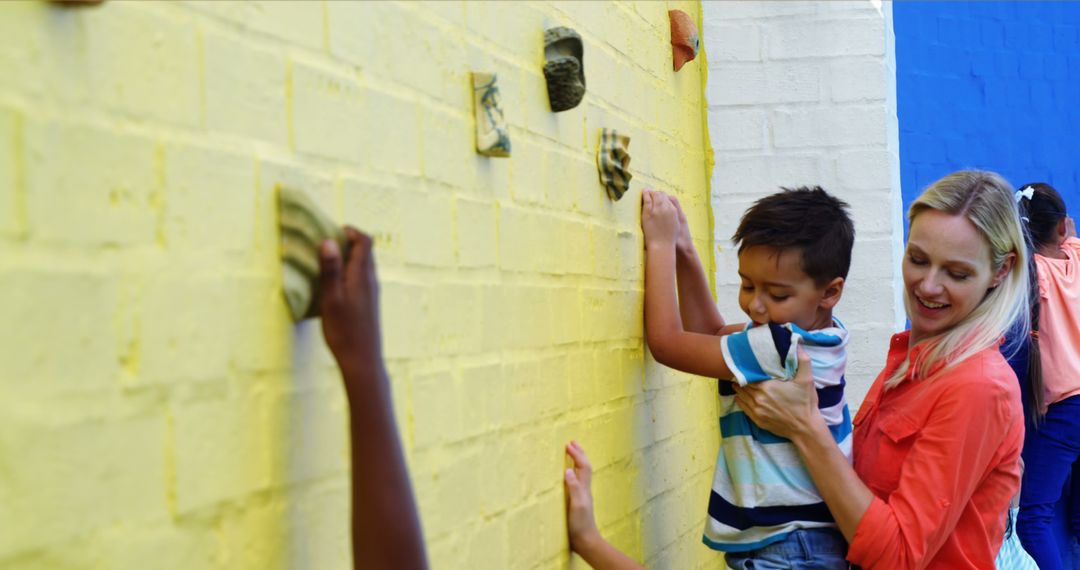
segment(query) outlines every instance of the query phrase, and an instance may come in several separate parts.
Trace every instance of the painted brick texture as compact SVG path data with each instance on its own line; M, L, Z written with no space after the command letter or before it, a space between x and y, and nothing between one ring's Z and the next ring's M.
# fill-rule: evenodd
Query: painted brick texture
M274 187L280 183L306 189L327 212L374 234L381 281L384 339L398 416L434 568L581 568L568 554L563 519L563 444L575 436L594 457L597 515L602 529L617 545L654 568L719 568L722 559L699 543L718 440L714 382L675 373L651 362L642 340L643 256L639 219L640 187L650 185L677 193L707 260L712 236L703 106L704 56L675 75L671 70L667 9L679 7L701 20L698 3L304 2L115 2L77 10L29 0L0 4L0 151L0 400L0 569L340 569L349 567L346 406L317 322L291 325L280 291ZM589 91L581 107L550 114L542 71L542 31L546 23L573 25L584 37ZM498 72L515 152L506 160L475 155L469 71ZM594 154L602 126L630 134L633 186L623 201L612 203L599 185Z
M898 261L902 246L895 88L891 16L892 5L858 1L816 2L703 2L705 26L703 39L710 67L707 89L709 129L715 163L712 179L717 295L722 314L733 323L745 317L738 307L737 253L729 242L743 212L757 199L786 187L817 184L849 203L857 231L852 264L842 300L834 313L852 331L847 374L849 404L856 408L884 363L888 338L904 324Z
M1018 3L974 3L951 6L925 3L895 5L897 80L904 204L910 204L926 186L947 173L962 168L983 168L1000 172L1014 185L1037 181L1049 182L1060 192L1073 213L1080 204L1080 170L1075 159L1080 147L1074 126L1080 118L1076 103L1080 98L1080 6L1065 2Z

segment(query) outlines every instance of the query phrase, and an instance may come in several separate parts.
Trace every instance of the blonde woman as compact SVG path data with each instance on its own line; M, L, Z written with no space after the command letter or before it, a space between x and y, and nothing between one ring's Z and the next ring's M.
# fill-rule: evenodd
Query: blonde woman
M909 209L910 233L902 265L905 305L912 328L892 337L884 370L878 375L854 422L853 466L842 454L818 410L808 362L801 359L799 373L793 382L768 381L735 389L742 409L761 427L792 440L849 544L848 561L863 568L992 569L1004 532L1007 505L1020 486L1019 458L1024 436L1023 414L1017 378L999 351L1000 338L1014 324L1026 329L1028 280L1025 247L1012 189L1001 177L991 172L963 171L946 176L929 187Z

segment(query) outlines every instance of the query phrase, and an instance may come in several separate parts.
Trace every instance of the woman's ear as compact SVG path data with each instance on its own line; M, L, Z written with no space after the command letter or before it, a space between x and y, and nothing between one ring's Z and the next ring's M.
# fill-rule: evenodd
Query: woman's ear
M825 286L822 290L822 296L818 306L823 309L830 310L838 303L842 295L845 279L841 277L836 277Z
M1017 256L1015 252L1010 252L1005 257L1000 268L996 272L991 282L990 289L996 288L1010 272L1014 267L1016 262Z

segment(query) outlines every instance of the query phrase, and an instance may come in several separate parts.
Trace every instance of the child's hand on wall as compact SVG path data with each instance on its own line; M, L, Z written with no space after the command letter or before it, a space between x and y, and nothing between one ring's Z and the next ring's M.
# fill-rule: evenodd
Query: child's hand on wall
M694 247L690 230L686 216L678 200L675 196L668 196L676 210L679 224L679 228L676 240L676 248L678 252L688 253L694 250Z
M1073 238L1077 237L1077 234L1075 226L1075 222L1071 216L1066 216L1065 220L1066 228L1066 238Z
M345 232L350 244L349 258L342 261L340 249L335 241L329 239L320 246L321 273L319 287L319 299L323 331L328 345L347 378L354 377L348 372L358 370L375 362L382 363L378 308L378 287L372 248L372 241L369 236L351 227L346 227Z
M564 477L567 505L567 526L571 548L579 552L587 547L587 543L595 539L599 534L595 521L593 501L591 489L591 465L582 447L575 441L571 441L566 447L566 451L573 461L574 466L566 470Z
M674 247L677 240L679 229L678 211L668 196L664 193L645 189L642 193L642 226L646 248L653 246L660 247Z

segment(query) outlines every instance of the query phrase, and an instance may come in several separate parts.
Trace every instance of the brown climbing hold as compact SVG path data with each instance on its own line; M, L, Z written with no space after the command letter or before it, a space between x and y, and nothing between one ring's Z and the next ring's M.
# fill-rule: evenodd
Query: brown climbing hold
M671 33L671 41L673 52L673 71L679 71L684 64L695 59L700 47L700 40L697 28L692 18L686 13L680 10L669 10Z
M554 27L546 30L544 34L545 50L545 58L544 73L547 84L550 105L553 112L565 111L576 107L583 99L586 89L583 61L583 45L580 35L575 31L567 27Z

